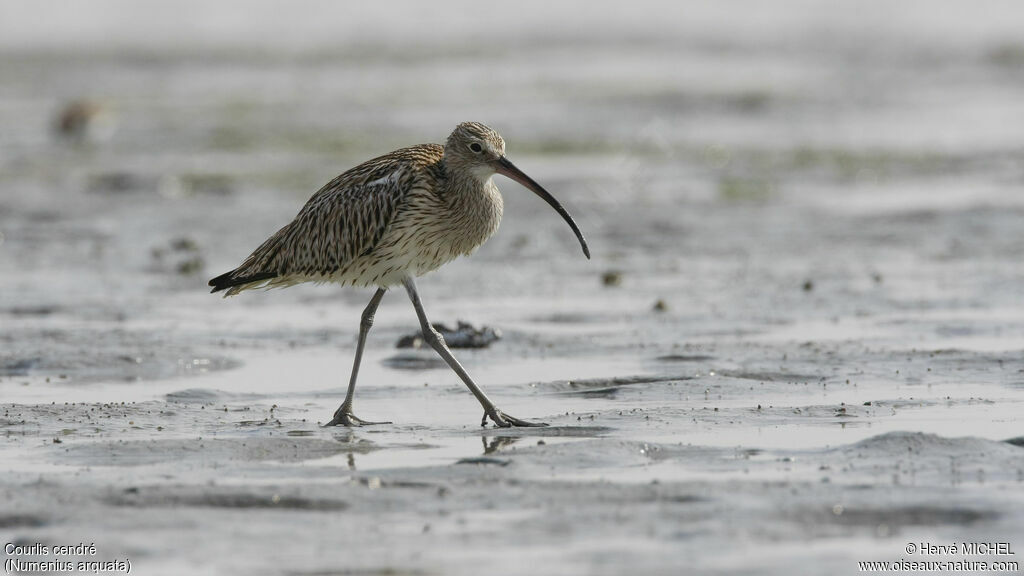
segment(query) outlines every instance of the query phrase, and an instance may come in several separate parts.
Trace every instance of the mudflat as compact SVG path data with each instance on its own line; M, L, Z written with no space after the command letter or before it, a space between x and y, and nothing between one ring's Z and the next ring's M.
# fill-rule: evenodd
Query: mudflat
M501 14L492 41L462 42L456 32L484 17L446 18L393 19L416 3L347 12L342 6L290 11L246 1L243 23L199 1L157 20L127 1L67 6L69 15L37 30L0 18L0 491L0 535L7 562L94 562L67 570L148 574L810 574L859 572L859 562L1012 562L1024 545L1024 265L1024 197L1020 194L1024 107L1024 50L1013 30L1017 5L897 3L881 17L859 2L817 7L789 1L734 9L639 3L613 14L571 3ZM536 429L481 429L478 404L431 350L396 346L419 327L402 290L386 294L368 341L355 400L359 416L394 424L351 429L322 427L344 396L361 312L372 291L307 285L222 299L207 293L206 279L229 269L295 214L317 188L351 165L403 145L440 140L463 119L485 122L504 134L510 157L564 203L589 239L594 258L587 262L561 219L524 188L498 177L507 208L500 232L477 252L417 281L432 321L497 329L499 339L453 352L502 410L551 425ZM46 8L22 7L24 18L41 17ZM1007 544L989 552L963 543Z

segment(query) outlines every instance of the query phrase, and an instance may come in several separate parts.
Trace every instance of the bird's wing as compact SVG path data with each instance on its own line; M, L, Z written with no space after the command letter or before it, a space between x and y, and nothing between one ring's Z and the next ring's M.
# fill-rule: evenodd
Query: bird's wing
M400 165L373 172L356 182L342 181L313 198L292 223L289 238L285 245L290 253L286 261L298 265L299 270L292 266L284 266L291 272L302 274L333 273L340 267L373 250L383 236L412 185L414 176L407 166Z
M440 159L444 151L439 145L422 145L396 151L360 165L338 176L313 195L294 220L262 244L231 276L238 278L264 276L269 273L278 276L316 276L333 274L360 256L370 253L385 234L405 200L408 193L423 176L423 168Z

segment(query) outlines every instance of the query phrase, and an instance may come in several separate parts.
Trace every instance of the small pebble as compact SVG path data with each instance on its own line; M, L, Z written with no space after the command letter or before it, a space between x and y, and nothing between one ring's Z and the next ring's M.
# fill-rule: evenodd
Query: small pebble
M602 276L602 282L604 286L609 287L613 287L621 285L622 281L622 273L619 271L610 270L612 271L606 271Z

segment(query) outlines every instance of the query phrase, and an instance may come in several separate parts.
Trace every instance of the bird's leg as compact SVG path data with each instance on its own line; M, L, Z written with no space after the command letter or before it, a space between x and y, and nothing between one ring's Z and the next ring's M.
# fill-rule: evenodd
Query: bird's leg
M345 400L335 413L332 419L326 426L342 425L347 426L357 426L375 424L386 424L391 422L373 422L365 421L355 416L352 411L354 392L363 351L368 332L372 326L376 310L385 292L385 288L378 288L362 314L356 352L347 393Z
M424 339L441 357L461 379L481 404L484 410L484 414L481 425L485 427L488 417L492 420L496 426L502 427L521 426L547 426L547 424L531 422L516 418L501 412L479 387L475 383L455 357L451 353L441 335L433 328L428 320L416 289L415 283L411 275L402 280L420 322Z

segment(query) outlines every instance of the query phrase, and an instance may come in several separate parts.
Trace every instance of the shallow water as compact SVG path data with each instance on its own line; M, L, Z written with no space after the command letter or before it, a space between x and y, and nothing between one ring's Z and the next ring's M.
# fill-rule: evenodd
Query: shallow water
M1003 542L1024 549L1022 418L1024 387L1022 151L1024 147L1024 21L1014 2L894 3L636 3L610 10L576 3L481 8L478 4L376 3L354 12L332 3L270 4L199 3L162 7L114 0L69 6L0 4L0 462L0 541L96 545L101 559L129 559L141 574L470 574L852 573L869 560L1014 560L1010 557L907 555L906 543ZM455 376L426 350L397 349L395 342L416 329L415 315L400 290L386 295L361 368L356 407L360 417L393 423L353 430L320 428L343 398L366 291L308 286L222 299L206 293L205 280L230 268L294 214L316 188L355 163L401 145L443 139L457 121L484 121L504 133L510 157L566 204L587 236L595 259L587 262L561 219L512 182L501 181L507 208L501 231L476 253L418 281L431 320L499 328L502 340L455 354L505 412L551 424L538 430L479 428L480 409ZM54 134L54 117L75 99L94 100L103 111L73 135Z

